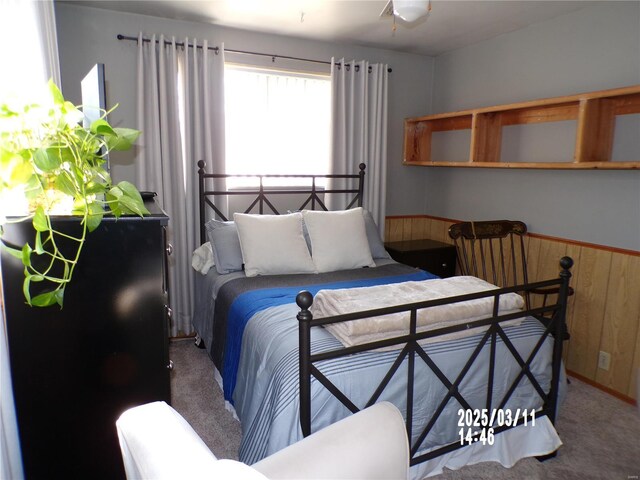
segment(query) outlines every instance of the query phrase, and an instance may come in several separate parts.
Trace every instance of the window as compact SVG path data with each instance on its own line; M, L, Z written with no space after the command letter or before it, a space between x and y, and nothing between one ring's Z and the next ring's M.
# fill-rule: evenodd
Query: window
M328 172L330 155L331 92L329 76L242 67L226 64L225 72L226 172L234 174L320 174ZM230 188L249 185L250 181L228 184ZM277 179L272 185L287 185L292 183ZM293 181L300 186L300 181Z

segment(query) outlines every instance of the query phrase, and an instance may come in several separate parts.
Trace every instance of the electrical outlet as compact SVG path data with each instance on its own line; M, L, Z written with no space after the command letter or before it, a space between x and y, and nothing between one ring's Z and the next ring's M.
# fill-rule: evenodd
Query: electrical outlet
M598 363L598 368L608 371L610 367L611 356L609 353L602 351L599 352Z

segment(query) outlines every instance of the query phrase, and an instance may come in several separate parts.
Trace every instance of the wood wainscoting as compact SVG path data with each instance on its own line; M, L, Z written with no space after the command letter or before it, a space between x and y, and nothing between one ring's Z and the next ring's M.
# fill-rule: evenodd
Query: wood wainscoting
M566 254L575 260L571 284L576 293L569 300L567 322L571 337L564 350L564 358L569 372L629 402L637 398L637 380L640 367L640 252L551 237L530 232L525 239L529 278L532 282L556 276L559 270L557 261ZM449 227L455 220L423 215L410 216L390 216L386 218L385 241L396 241L428 238L453 244L447 233ZM608 371L598 367L600 351L610 354L610 363Z

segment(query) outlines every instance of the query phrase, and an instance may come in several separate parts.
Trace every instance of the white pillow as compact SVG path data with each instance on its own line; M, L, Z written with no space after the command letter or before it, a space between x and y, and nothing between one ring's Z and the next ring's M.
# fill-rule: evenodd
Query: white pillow
M350 210L329 212L323 211L303 211L304 221L310 237L312 250L312 257L318 272L325 272L375 266L371 253L366 233L365 225L362 208L358 207Z
M234 219L238 232L245 269L245 274L249 277L260 275L316 273L316 269L303 236L301 212L287 215L259 215L234 213Z

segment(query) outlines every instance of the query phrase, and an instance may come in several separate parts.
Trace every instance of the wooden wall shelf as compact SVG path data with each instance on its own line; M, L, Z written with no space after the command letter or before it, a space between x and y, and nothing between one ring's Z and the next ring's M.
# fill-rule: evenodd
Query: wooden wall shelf
M640 169L640 152L635 152L639 157L630 161L611 161L616 116L640 113L640 85L627 87L490 107L405 119L403 164L424 166L559 169ZM577 122L574 158L558 162L510 162L501 160L502 126L521 125L569 120ZM443 161L431 160L432 132L469 130L471 135L469 161Z

